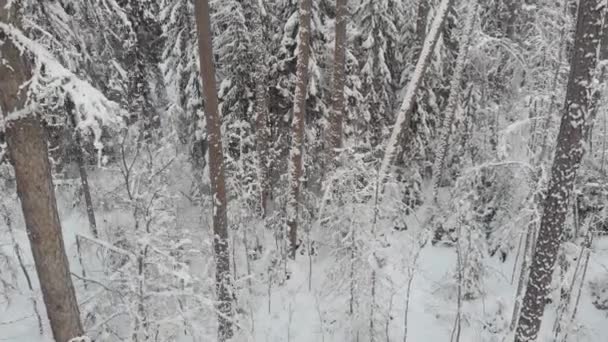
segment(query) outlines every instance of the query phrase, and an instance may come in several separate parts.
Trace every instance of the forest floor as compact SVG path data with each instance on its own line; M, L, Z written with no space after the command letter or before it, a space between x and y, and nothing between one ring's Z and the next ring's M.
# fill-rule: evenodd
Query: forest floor
M340 275L345 273L344 266L336 265L332 253L320 248L316 256L298 256L297 261L288 263L287 268L290 277L281 284L255 279L259 273L264 278L264 270L254 270L251 287L241 286L239 304L242 309L238 323L244 328L237 336L236 341L277 342L317 342L368 341L370 329L374 329L377 341L404 341L405 320L404 316L409 276L407 265L414 265L409 270L413 272L407 323L407 342L455 341L455 319L458 312L456 265L457 256L454 248L428 244L422 249L416 262L404 259L406 244L393 243L382 251L387 263L378 268L364 264L357 267L373 269L376 275L378 295L373 299L369 295L358 298L353 313L349 313L351 285L360 290L369 285L368 278L357 278L353 285ZM512 277L514 258L511 254L504 263L497 257L485 259L481 297L462 302L460 342L499 342L512 340L507 336L518 277ZM32 298L36 300L38 310L43 318L45 313L21 216L17 210L18 215L13 215L13 227L29 274L33 279L34 292L29 291L21 269L10 275L19 285L18 290L0 300L0 341L29 342L50 342L48 322L44 319L43 335L39 333L38 322L33 310ZM597 310L592 304L589 283L606 277L608 266L608 240L595 240L579 308L568 341L593 342L605 341L608 331L608 317L606 312ZM77 274L81 272L76 245L76 234L88 235L87 219L82 209L73 208L66 193L58 196L65 242L73 273ZM556 310L555 303L547 306L539 341L554 341L552 333ZM14 256L14 251L5 228L0 229L0 255ZM393 231L390 241L407 240L417 227L412 227L406 231ZM109 211L98 214L101 232L110 218L117 220L116 213ZM91 293L84 290L82 280L74 279L80 301ZM197 222L195 213L195 207L185 211L181 221ZM184 336L180 341L204 341ZM370 328L370 318L373 306L374 327ZM236 264L242 274L246 266ZM95 260L85 260L85 264L95 264ZM94 277L95 270L89 269L89 276Z

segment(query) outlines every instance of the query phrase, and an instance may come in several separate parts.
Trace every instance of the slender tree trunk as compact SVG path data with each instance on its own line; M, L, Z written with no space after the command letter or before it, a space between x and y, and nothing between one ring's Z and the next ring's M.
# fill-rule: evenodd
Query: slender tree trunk
M379 184L383 184L388 172L388 169L397 154L398 145L401 140L407 143L408 139L399 139L404 134L408 134L407 129L407 124L410 120L410 117L414 108L416 93L421 83L422 79L432 57L434 49L438 39L447 14L452 3L452 0L442 0L438 7L431 27L425 41L414 71L412 78L408 84L405 96L397 115L397 118L385 150L379 174Z
M468 15L459 45L459 50L454 71L451 82L449 95L441 132L439 147L436 153L433 171L433 200L437 200L438 189L440 184L446 158L451 130L460 97L461 83L467 58L468 49L472 36L475 19L477 12L477 2L474 0L470 5L468 11Z
M344 108L345 59L346 45L347 40L346 33L346 27L348 10L347 5L347 0L336 0L335 36L334 59L334 66L332 104L332 114L330 120L329 152L328 154L329 158L328 165L336 166L337 161L337 149L342 147Z
M7 121L6 134L8 149L15 171L18 191L35 265L54 339L58 342L66 342L83 334L79 310L71 277L63 240L60 222L58 214L44 128L33 113L28 113L25 105L27 90L21 88L30 77L31 69L6 32L0 32L0 39L5 40L0 46L0 54L6 63L0 64L0 107ZM0 21L19 27L19 11L14 2L11 7L7 7L7 0L0 0ZM21 113L11 118L11 114Z
M73 151L78 165L82 188L85 199L86 210L90 229L93 237L98 238L98 233L93 205L84 158L82 148L82 141L80 132L77 126L76 114L74 109L74 105L71 99L67 98L66 100L66 110L71 121L74 132L74 141L75 145Z
M590 108L592 100L589 93L597 58L596 53L600 40L601 20L601 12L605 10L600 0L581 0L579 5L574 49L565 103L548 190L544 203L539 232L535 248L525 295L515 337L516 342L536 341L541 322L545 305L545 299L549 289L563 231L563 226L574 182L584 151L583 143L584 137L585 115Z
M271 195L270 172L270 138L271 134L269 124L268 95L267 87L268 77L268 68L267 64L268 56L265 46L266 34L263 8L258 6L257 11L252 11L252 28L254 31L254 56L257 60L256 75L255 80L256 84L255 93L255 128L256 142L257 164L257 173L259 188L260 204L261 216L265 218L268 213L268 202Z
M208 0L196 0L195 5L198 34L200 67L202 79L209 144L209 172L213 198L213 219L214 249L216 264L216 293L218 301L217 307L218 311L218 340L221 342L229 340L233 335L232 319L233 315L232 304L233 297L230 270L230 258L228 242L227 217L227 205L224 173L223 150L221 136L221 123L218 113L218 101L213 58L212 41Z
M308 67L310 54L311 0L300 0L299 5L299 40L298 55L296 71L296 86L293 107L292 132L292 139L289 166L290 186L287 207L287 223L289 231L290 251L290 257L295 259L297 244L298 211L301 180L303 173L303 160L302 155L303 151L306 99L308 80Z
M414 62L418 60L426 36L427 26L427 21L428 15L430 8L429 4L429 0L419 0L417 11L416 22L416 45L413 58Z
M266 79L265 75L261 74L259 76L260 79L256 85L255 96L255 107L256 117L255 121L256 129L256 146L258 169L258 179L260 199L260 207L262 217L266 217L268 209L268 202L270 195L269 162L269 145L270 133L268 123L268 111L266 86L264 82Z

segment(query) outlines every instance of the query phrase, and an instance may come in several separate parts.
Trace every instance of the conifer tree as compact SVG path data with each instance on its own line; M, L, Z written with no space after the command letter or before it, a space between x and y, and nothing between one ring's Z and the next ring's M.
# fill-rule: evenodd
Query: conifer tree
M592 83L597 60L596 52L600 44L601 16L606 9L604 4L597 0L584 0L579 3L575 38L575 42L565 101L547 193L544 202L539 231L535 246L522 308L517 325L515 342L535 341L537 338L554 269L556 264L557 256L564 230L564 224L575 179L584 151L584 137L585 117L589 111L592 101L589 90Z
M57 207L44 128L29 102L27 85L32 75L31 63L14 40L15 30L20 30L23 13L20 2L11 2L0 0L0 53L3 61L0 65L0 109L6 122L6 139L17 182L17 189L21 204L36 269L46 309L54 339L58 342L66 342L83 335L79 309L67 259Z
M205 101L205 110L207 121L207 132L209 139L209 172L213 202L213 218L214 250L216 265L216 293L218 301L217 307L218 311L218 341L223 342L231 339L233 335L233 302L232 281L230 271L230 259L227 216L227 201L225 183L224 162L221 131L221 121L218 110L218 98L215 77L216 77L213 55L209 4L207 0L196 0L196 22L198 35L200 67Z

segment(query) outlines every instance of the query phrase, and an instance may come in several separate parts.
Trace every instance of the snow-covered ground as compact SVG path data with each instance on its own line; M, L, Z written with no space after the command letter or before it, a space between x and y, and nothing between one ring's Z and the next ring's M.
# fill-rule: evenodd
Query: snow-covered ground
M290 261L286 267L290 277L282 283L273 280L269 287L268 276L262 269L255 269L251 278L251 287L246 286L247 278L239 279L239 324L242 328L234 340L264 342L369 341L371 297L358 297L357 313L349 314L349 284L336 284L335 275L343 273L330 251L320 248L313 258L299 255L296 261ZM419 342L436 341L453 341L455 318L458 310L456 270L457 256L454 248L427 244L421 251L414 267L407 322L407 341ZM514 257L512 253L504 263L497 257L486 259L484 275L482 281L484 294L478 299L462 302L460 341L499 342L512 340L508 333L518 276L512 277ZM379 251L387 262L381 266L363 263L358 266L375 271L378 286L374 320L377 341L404 341L404 316L409 276L406 265L413 265L413 249L408 243L417 228L404 231L392 231L387 238L392 243ZM52 341L27 240L17 202L13 206L13 227L28 271L33 280L34 292L29 292L23 272L19 268L11 275L2 275L3 279L13 277L20 286L0 301L0 341L29 342ZM579 308L568 341L593 342L605 341L608 331L608 313L596 309L591 302L589 282L604 276L608 267L608 239L595 241ZM69 200L70 194L62 194L60 190L59 201L64 235L73 274L80 275L81 271L76 246L76 234L89 235L86 216L80 207L73 208ZM544 318L540 341L553 341L552 330L556 309L555 304L549 304ZM184 200L179 218L182 224L195 225L200 221L200 212ZM103 279L96 253L85 253L88 278ZM16 259L7 230L1 222L0 246L2 254ZM120 219L120 214L110 211L98 213L101 233L106 225ZM91 286L85 291L83 281L74 276L74 281L80 301L86 301L91 294ZM44 334L40 334L31 298L36 301L43 323ZM361 278L356 285L361 289L369 285L368 278ZM181 341L202 341L197 338L182 336ZM191 271L196 274L199 263L194 262ZM246 265L237 265L242 277Z

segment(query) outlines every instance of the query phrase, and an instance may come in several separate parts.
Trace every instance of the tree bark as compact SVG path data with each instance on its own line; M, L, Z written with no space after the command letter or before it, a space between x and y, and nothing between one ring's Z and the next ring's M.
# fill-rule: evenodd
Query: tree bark
M80 132L77 125L76 115L73 102L70 98L67 97L65 107L74 129L74 145L73 151L78 165L82 189L85 199L86 210L90 229L93 237L98 238L98 232L90 188L82 148L82 141Z
M0 46L0 54L6 63L0 65L0 107L7 121L6 134L8 149L14 167L18 191L36 269L54 339L58 342L66 342L73 338L83 336L83 330L80 319L80 315L65 250L55 196L44 128L39 121L32 113L28 113L25 105L27 90L21 88L30 78L31 69L19 50L12 42L7 32L0 32L0 40L4 41ZM0 0L0 21L19 27L19 11L14 4L7 8L7 0Z
M306 100L308 81L308 68L310 53L311 0L300 0L299 7L299 46L296 70L296 86L293 107L292 132L292 139L289 166L290 186L287 207L287 225L289 230L290 252L290 256L295 259L297 245L297 233L298 221L297 223L301 179L303 175L303 169L302 154L303 150L305 118Z
M258 11L251 12L254 34L254 56L258 61L255 80L256 84L255 93L255 128L256 142L257 164L257 173L259 189L261 217L266 217L268 209L268 202L271 196L270 173L270 138L271 134L269 124L268 94L267 87L268 78L267 53L265 50L265 39L266 35L265 24L263 21L263 9L258 7Z
M335 36L334 59L334 65L332 105L332 114L330 120L329 152L328 154L329 158L328 165L333 166L337 165L337 149L342 147L343 132L344 106L345 60L346 44L347 40L346 33L346 18L348 13L347 0L336 0Z
M545 305L545 299L549 289L563 232L563 226L574 182L584 151L583 143L584 139L585 115L590 108L592 99L589 93L597 60L596 52L600 41L601 13L605 9L600 0L581 0L578 11L574 50L571 62L571 67L562 119L557 141L557 145L542 216L525 295L515 337L516 342L536 341L541 322Z
M218 101L213 58L212 41L208 0L196 0L195 5L199 47L200 68L202 79L209 146L209 171L213 201L213 221L214 249L216 264L216 293L218 301L217 307L218 313L218 340L221 342L229 340L233 335L232 319L233 315L232 304L232 282L230 274L230 258L228 242L227 217L227 204L224 172L223 149L221 137L221 122L218 112Z
M260 201L261 216L266 217L268 209L268 201L270 197L269 161L269 145L270 133L268 125L268 111L266 85L260 81L256 84L255 107L256 117L255 121L256 129L256 148L258 168L258 178ZM266 78L260 75L265 81Z

